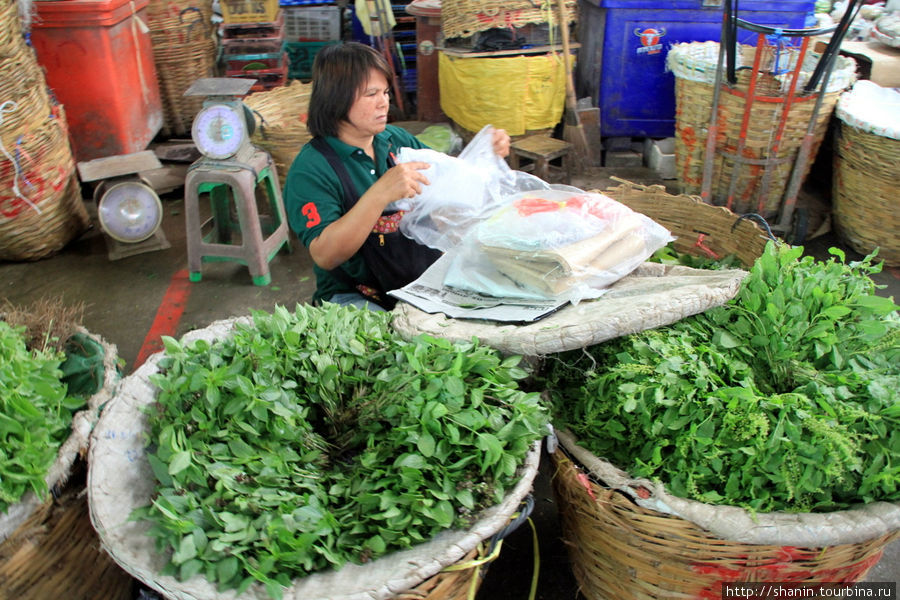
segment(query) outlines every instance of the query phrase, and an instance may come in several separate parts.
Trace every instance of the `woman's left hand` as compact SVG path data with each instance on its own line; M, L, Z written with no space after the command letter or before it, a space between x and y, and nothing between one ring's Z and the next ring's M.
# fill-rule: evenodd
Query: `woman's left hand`
M510 149L510 137L504 129L494 129L492 141L494 151L500 158L505 158L509 155Z

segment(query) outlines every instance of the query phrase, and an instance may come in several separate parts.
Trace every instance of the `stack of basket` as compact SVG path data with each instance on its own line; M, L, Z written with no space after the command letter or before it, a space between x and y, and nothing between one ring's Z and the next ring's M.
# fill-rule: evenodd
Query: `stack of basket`
M896 89L884 88L871 81L859 81L850 92L841 95L836 111L840 122L836 137L834 161L833 206L836 227L839 234L855 251L867 254L878 248L878 258L893 266L900 265L900 238L897 233L900 228L900 209L896 197L897 167L900 162L900 93Z
M307 112L312 85L295 80L287 85L270 90L250 94L243 102L253 111L257 121L252 138L252 142L269 153L275 163L280 182L283 186L290 166L302 147L311 137L306 126Z
M251 91L255 92L270 90L283 85L287 81L289 61L283 47L285 31L285 20L284 13L276 0L265 0L261 2L252 2L248 0L224 0L221 4L224 23L222 31L222 51L226 77L256 79Z
M183 135L190 132L193 119L201 108L203 99L195 96L185 97L184 93L195 80L214 76L217 46L214 28L211 22L213 13L211 0L150 0L147 9L147 16L162 99L164 118L162 132L167 135Z
M11 0L0 0L0 122L0 203L0 260L34 260L54 254L88 227L89 219L81 198L63 107L51 103L44 75L31 48L25 42L16 3Z
M767 219L777 216L802 143L810 124L814 120L813 141L808 160L802 165L801 182L806 176L822 141L839 94L855 81L855 62L847 57L838 57L817 113L816 105L820 92L793 97L791 105L786 102L788 82L800 53L790 48L777 56L771 47L763 48L755 90L750 94L751 69L745 67L753 64L754 47L742 45L736 49L737 82L734 86L722 85L717 110L717 133L713 158L707 156L707 132L710 128L719 50L719 42L693 42L676 44L667 55L667 66L675 76L676 106L676 176L684 194L701 194L706 160L712 161L710 202L723 205L730 196L734 200L729 208L738 213L759 212ZM801 66L799 88L813 72L819 56L809 53ZM777 125L783 117L786 124L780 140L775 139ZM743 119L749 96L754 98L746 126ZM736 163L732 155L741 148L741 161ZM770 171L768 182L764 176L764 167L768 164Z

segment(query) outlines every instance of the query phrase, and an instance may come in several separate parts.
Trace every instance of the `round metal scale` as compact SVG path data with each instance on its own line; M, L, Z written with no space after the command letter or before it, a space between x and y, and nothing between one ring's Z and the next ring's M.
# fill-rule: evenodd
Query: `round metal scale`
M98 217L102 228L112 238L123 243L135 243L143 241L154 235L160 226L163 218L163 209L159 198L150 186L142 182L136 180L116 183L103 191L98 203Z
M208 105L202 109L195 118L192 127L192 138L199 151L207 157L217 160L225 159L235 155L249 142L250 134L242 105L222 103Z

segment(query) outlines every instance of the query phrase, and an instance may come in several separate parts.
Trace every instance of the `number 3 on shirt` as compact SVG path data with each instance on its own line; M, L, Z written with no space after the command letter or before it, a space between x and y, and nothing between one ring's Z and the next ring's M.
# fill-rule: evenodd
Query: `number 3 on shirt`
M317 225L322 221L315 205L313 202L308 202L301 209L302 214L307 217L307 222L306 227L311 228Z

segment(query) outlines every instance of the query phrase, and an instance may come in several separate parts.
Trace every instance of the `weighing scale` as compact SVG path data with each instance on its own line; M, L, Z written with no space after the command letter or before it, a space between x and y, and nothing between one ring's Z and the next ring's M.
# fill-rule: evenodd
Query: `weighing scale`
M268 263L283 245L290 250L289 232L275 167L269 154L251 143L250 139L255 127L255 120L251 111L241 100L255 83L254 79L226 78L204 78L196 81L185 91L184 96L206 96L202 108L194 118L191 133L195 145L202 156L189 167L185 183L185 205L186 235L190 281L196 282L202 279L201 266L203 261L232 260L246 264L256 285L267 285L270 281ZM263 185L270 204L270 215L259 215L255 191ZM209 194L212 217L205 221L201 218L200 197ZM240 232L240 243L233 243L232 237L235 232Z
M82 182L99 182L95 187L93 197L100 226L106 238L109 260L116 260L146 252L169 248L170 245L161 228L163 208L159 198L152 186L140 173L162 167L161 163L151 150L85 161L77 164L79 175Z
M249 92L255 82L255 79L225 78L204 78L196 81L185 91L184 96L206 96L202 107L194 119L191 131L192 138L197 148L204 157L213 161L231 160L245 164L256 150L249 140L255 128L255 120L250 109L239 99Z

